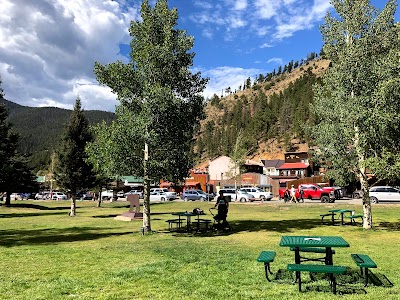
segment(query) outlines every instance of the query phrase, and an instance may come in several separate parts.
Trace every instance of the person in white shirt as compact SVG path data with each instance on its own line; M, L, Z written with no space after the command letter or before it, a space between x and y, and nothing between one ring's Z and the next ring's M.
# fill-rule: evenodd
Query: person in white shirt
M291 201L296 202L294 203L298 203L297 199L295 195L296 189L295 190L294 185L291 185L291 191L290 189L291 193Z

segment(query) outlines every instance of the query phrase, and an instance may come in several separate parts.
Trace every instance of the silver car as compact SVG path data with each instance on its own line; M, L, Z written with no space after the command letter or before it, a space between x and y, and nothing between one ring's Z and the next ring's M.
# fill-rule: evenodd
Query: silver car
M175 199L175 196L173 194L169 194L164 192L150 192L150 201L171 201Z
M395 201L400 201L400 190L391 186L375 186L371 188L370 187L369 194L371 203L378 203L382 201L394 202Z

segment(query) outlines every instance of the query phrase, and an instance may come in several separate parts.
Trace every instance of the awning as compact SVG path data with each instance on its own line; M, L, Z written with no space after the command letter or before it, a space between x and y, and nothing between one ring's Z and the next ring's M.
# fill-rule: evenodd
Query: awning
M308 163L304 163L300 162L298 163L286 163L282 165L282 166L278 168L279 170L302 169L307 169L309 165Z
M196 186L201 184L198 182L185 182L185 185L188 186Z
M160 184L160 187L170 187L174 185L172 182L164 182Z

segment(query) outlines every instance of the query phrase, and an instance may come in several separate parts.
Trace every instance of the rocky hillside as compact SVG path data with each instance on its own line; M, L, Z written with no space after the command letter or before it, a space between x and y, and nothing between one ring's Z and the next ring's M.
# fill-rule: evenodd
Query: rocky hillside
M221 98L215 95L208 103L206 107L206 117L201 123L201 127L195 150L199 158L199 162L208 160L220 155L230 155L239 132L244 133L243 144L249 151L248 157L254 159L283 159L283 153L287 151L308 151L307 138L301 128L304 123L310 121L309 105L312 101L312 86L329 67L329 61L319 58L307 62L287 72L270 76L269 80L257 81L249 88L231 94ZM212 145L214 140L227 145Z

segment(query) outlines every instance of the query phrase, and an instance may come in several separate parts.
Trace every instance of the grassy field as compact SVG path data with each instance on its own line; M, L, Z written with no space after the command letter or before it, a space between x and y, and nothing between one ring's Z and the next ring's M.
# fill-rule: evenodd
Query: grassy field
M361 226L341 226L321 225L319 214L327 212L330 208L353 208L361 214L361 205L341 204L279 204L275 201L262 204L249 204L231 203L229 219L234 231L228 233L186 234L168 232L166 220L172 217L171 213L201 207L211 217L208 210L213 204L196 202L173 202L152 205L152 234L140 235L141 221L126 222L114 220L114 216L129 210L126 202L103 203L102 208L96 208L95 203L90 201L78 202L77 217L68 217L70 203L66 201L13 201L11 207L0 206L0 299L333 299L341 297L347 299L399 299L400 289L399 253L400 239L400 205L373 205L374 230L364 231ZM334 296L330 291L328 282L322 279L312 282L306 274L302 276L305 282L302 293L298 292L297 285L291 285L291 274L285 271L286 265L294 261L294 254L286 248L278 247L282 235L340 235L350 243L350 248L337 248L334 257L335 264L349 267L349 275L339 277L338 295ZM364 289L362 285L362 279L357 276L358 269L350 257L351 253L368 253L378 265L378 269L372 269L374 283ZM274 282L266 282L263 265L256 262L259 252L266 249L277 251L277 256L271 266Z

